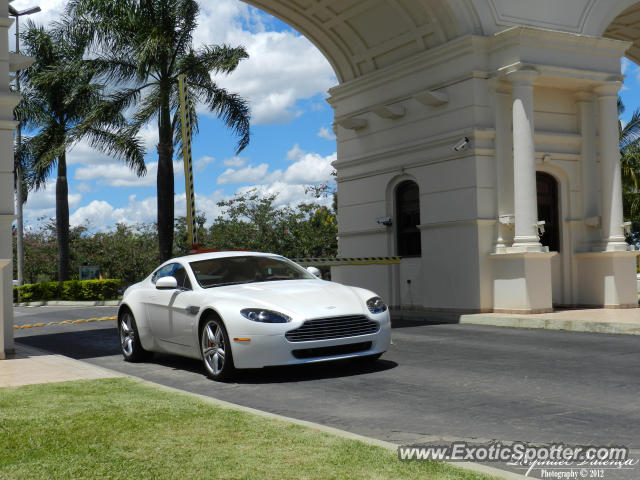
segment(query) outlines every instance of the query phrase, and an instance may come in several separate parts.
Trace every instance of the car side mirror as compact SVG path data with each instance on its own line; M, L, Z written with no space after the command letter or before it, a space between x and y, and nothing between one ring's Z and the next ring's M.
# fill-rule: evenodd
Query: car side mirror
M173 290L178 288L178 286L176 278L172 276L166 276L159 278L156 282L156 289L163 290Z
M319 278L321 278L321 273L319 269L315 267L311 266L308 266L306 270L313 275Z

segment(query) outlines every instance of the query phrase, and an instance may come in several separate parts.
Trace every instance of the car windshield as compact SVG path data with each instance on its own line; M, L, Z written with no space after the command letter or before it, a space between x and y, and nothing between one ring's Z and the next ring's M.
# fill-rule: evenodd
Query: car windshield
M204 288L246 283L285 280L310 279L317 278L301 267L287 260L274 257L256 256L231 256L190 262L191 268L199 284Z

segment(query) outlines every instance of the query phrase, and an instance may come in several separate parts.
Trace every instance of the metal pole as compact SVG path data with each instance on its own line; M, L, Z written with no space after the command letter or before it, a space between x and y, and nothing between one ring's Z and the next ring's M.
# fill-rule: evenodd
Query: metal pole
M19 286L24 284L24 251L23 228L23 174L21 160L15 165L16 173L17 221L17 278ZM20 54L19 37L20 33L19 28L19 15L16 15L16 53ZM16 140L17 150L19 151L21 147L21 126L18 122L16 133ZM20 70L16 71L16 84L17 92L20 93Z
M16 248L18 285L24 285L24 252L23 229L23 171L21 162L15 163L16 185L17 219L17 233ZM19 17L23 15L29 15L41 11L40 7L36 6L19 12L9 5L9 11L10 15L15 17L16 21L16 53L20 54L20 40ZM19 151L21 147L21 126L19 123L16 130L16 146ZM20 85L20 70L16 70L16 89L19 94L21 90Z

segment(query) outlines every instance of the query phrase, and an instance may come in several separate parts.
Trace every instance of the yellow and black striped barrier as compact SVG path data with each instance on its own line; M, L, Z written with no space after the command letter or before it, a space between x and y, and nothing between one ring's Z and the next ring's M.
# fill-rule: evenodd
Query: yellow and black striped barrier
M20 325L14 325L14 329L24 329L41 327L57 325L64 325L79 324L93 322L107 321L112 320L116 320L118 316L113 316L109 317L99 317L83 319L69 320L57 321L53 321L41 323Z
M331 258L313 258L309 257L297 258L290 259L302 266L333 266L356 265L382 265L399 264L401 260L401 257L353 257Z
M178 75L180 108L182 147L184 163L186 201L187 213L187 228L189 245L198 245L197 232L195 202L195 196L193 176L191 143L193 131L193 106L189 97L187 84L185 74Z

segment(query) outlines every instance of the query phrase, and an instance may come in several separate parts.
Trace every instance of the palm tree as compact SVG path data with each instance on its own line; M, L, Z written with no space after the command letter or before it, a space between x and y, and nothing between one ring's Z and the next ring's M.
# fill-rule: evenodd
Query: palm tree
M118 112L134 107L132 129L139 129L153 119L157 119L158 129L157 217L160 258L162 262L172 256L174 229L174 179L173 164L174 144L182 148L180 136L181 126L177 110L179 105L178 76L185 73L188 79L189 97L196 103L203 104L214 113L239 137L237 152L245 148L250 139L249 110L244 99L219 87L211 78L211 73L231 73L247 55L243 47L213 46L193 47L193 34L196 27L199 8L195 0L70 0L67 9L67 27L77 35L89 37L93 49L90 55L98 58L93 62L114 89L107 108ZM194 132L198 132L195 105L191 106L191 115L194 120Z
M66 154L68 149L80 140L88 141L90 145L109 155L113 155L123 160L140 175L146 172L140 140L128 134L127 126L123 116L104 114L100 119L93 114L91 122L87 121L89 113L94 111L104 98L104 86L94 82L95 73L87 62L83 60L86 44L71 38L58 29L48 30L29 21L22 36L27 54L35 58L33 65L21 72L23 99L16 109L16 118L29 130L35 133L24 140L20 157L28 160L32 167L31 184L37 189L43 187L49 175L57 167L56 196L56 217L58 260L58 279L61 283L69 278L69 211Z
M634 111L629 121L625 125L620 119L619 124L619 138L621 158L621 167L624 207L625 219L637 222L640 218L640 109ZM624 113L625 107L620 96L618 99L618 112L619 116Z

